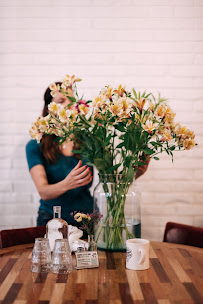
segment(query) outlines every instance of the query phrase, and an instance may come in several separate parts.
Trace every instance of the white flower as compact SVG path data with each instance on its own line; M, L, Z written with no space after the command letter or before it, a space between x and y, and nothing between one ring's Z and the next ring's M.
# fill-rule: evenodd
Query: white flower
M61 91L60 90L60 86L58 83L57 85L54 83L52 83L49 87L51 91L50 93L52 97L56 96L57 92Z
M121 116L121 115L123 112L123 105L119 103L115 103L115 104L110 105L109 109L113 116Z
M157 118L163 118L165 116L166 110L166 105L165 104L161 104L159 105L158 105L155 111L155 113L154 113Z
M66 122L68 118L67 114L69 114L66 112L68 111L63 108L61 111L60 109L58 113L60 121L62 122Z
M66 87L72 87L72 86L75 82L79 82L83 80L79 78L74 77L76 76L75 75L69 76L71 75L67 75L64 77L63 84L63 88Z
M59 114L57 113L63 109L63 106L60 104L54 103L56 102L52 102L48 105L48 109L50 112L54 112L52 113Z
M158 125L157 123L153 123L152 120L147 120L142 126L144 130L151 134L153 131L157 129Z
M171 130L166 128L163 130L162 136L163 136L161 140L164 141L169 141L173 139L172 135L171 134Z
M82 113L80 114L87 115L89 112L89 107L88 106L84 104L80 104L78 107L80 112Z

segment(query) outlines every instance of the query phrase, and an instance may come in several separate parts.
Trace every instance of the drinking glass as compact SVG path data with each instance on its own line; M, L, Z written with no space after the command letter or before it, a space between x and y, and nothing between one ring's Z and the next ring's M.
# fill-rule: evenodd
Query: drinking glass
M57 239L55 242L55 244L52 256L52 266L51 271L54 273L66 274L71 272L72 270L72 258L70 249L68 239Z
M33 249L31 263L32 261L31 267L31 271L34 272L38 273L42 272L45 273L50 271L51 263L51 253L50 249L49 240L45 238L36 238L35 240L35 244Z

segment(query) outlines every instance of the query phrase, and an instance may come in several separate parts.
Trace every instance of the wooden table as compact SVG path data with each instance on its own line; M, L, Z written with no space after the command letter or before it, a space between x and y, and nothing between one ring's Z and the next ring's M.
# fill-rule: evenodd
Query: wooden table
M175 244L151 242L150 249L150 269L143 271L126 270L125 265L125 253L107 253L102 251L98 251L100 267L92 269L74 270L70 275L42 274L30 273L32 244L22 245L0 250L0 304L7 304L11 303L18 304L31 304L35 303L42 304L62 304L84 303L89 304L104 303L116 304L123 303L127 304L136 303L157 303L161 304L176 303L183 303L187 304L194 303L203 303L203 272L201 268L203 261L203 249Z

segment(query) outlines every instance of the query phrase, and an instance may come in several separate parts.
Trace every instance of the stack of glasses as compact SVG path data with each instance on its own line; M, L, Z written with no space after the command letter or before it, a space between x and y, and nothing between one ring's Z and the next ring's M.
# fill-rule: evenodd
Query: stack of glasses
M50 271L54 273L61 274L66 274L71 272L72 270L72 258L70 249L68 239L56 239L54 249L51 258L51 252L49 242L49 240L45 238L38 238L36 239L35 240L35 244L33 250L31 262L32 262L31 269L32 272L36 272L38 273L43 272L45 273Z

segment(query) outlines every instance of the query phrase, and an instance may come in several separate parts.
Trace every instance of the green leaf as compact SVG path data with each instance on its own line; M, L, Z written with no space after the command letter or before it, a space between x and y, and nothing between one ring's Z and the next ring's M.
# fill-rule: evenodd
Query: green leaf
M104 121L98 118L94 118L94 120L101 124L104 124Z
M171 147L170 148L171 151L175 150L176 146L174 145Z
M121 147L125 146L124 142L122 142L116 146L116 150L118 148L123 148Z
M146 93L146 92L145 90L141 96L142 97L144 97Z
M110 151L105 151L104 158L105 164L103 161L103 165L104 167L104 163L107 168L111 167L113 163L112 160L111 153L108 152Z
M89 100L85 103L88 104L92 102L92 100Z
M119 130L121 132L125 132L125 130L126 130L124 125L121 123L117 124L119 125L115 125L115 129Z
M110 135L112 134L109 134L104 143L105 146L108 146L112 136Z
M154 151L153 150L149 148L145 148L144 150L143 148L143 152L148 155L150 155L154 153Z
M136 99L137 99L137 94L134 88L133 89L133 93Z
M109 168L108 168L106 172L108 173L112 172L118 168L121 164L122 163L115 165Z
M69 104L64 108L67 109L73 105L74 103L73 102Z
M96 158L98 159L94 159L94 163L96 167L99 171L101 170L102 172L105 168L104 167L104 163L102 158Z
M67 98L73 102L75 103L76 101L75 97L70 96L67 94L66 93Z
M131 156L127 156L125 160L125 163L126 167L130 167L129 166L131 162L132 158Z
M145 98L147 98L152 94L150 93L146 95Z
M133 167L131 165L128 169L127 174L127 178L131 181L133 181L134 177L134 173L135 175Z
M151 144L155 147L157 147L158 143L157 145L157 142L155 142L151 141L150 144Z
M137 160L136 165L141 166L145 165L145 163L140 161L138 161Z
M77 150L73 149L72 152L74 154L81 154L82 152L82 150Z
M159 160L159 158L158 157L154 157L155 160Z

